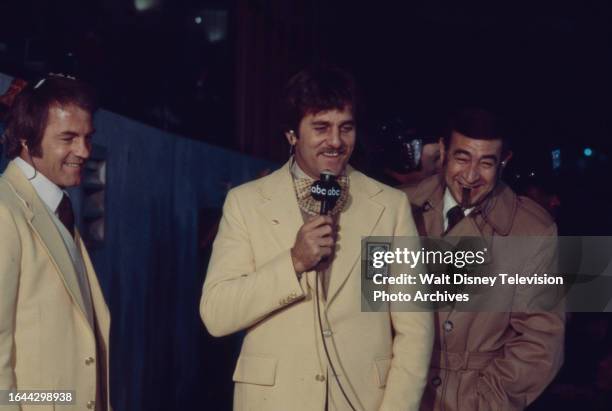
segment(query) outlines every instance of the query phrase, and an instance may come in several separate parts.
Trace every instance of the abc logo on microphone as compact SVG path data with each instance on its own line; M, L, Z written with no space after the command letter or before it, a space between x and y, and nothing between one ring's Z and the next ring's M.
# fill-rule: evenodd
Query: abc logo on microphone
M339 185L336 183L328 183L324 185L319 181L318 181L311 186L311 193L314 198L318 200L322 200L324 196L325 197L332 197L339 198L341 193ZM330 185L332 187L324 187Z
M322 179L313 183L310 190L312 197L316 200L321 202L320 214L325 215L329 213L333 209L341 194L341 187L335 180L335 176L326 175L322 174Z

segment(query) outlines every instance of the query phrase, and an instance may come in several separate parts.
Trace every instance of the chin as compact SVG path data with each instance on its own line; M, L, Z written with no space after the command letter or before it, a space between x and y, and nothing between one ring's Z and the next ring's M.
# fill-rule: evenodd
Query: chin
M72 187L77 186L80 184L80 179L66 179L62 184L63 187L68 188Z
M321 167L321 171L330 171L335 174L339 174L338 173L341 169L339 166L335 165L333 166L327 166Z
M328 170L332 172L337 175L341 174L345 168L347 164L343 162L341 163L334 162L333 164L328 164L322 167L321 170Z
M472 195L470 196L470 200L469 207L473 207L481 203L486 197L488 193L489 192L485 193L479 192L474 195Z

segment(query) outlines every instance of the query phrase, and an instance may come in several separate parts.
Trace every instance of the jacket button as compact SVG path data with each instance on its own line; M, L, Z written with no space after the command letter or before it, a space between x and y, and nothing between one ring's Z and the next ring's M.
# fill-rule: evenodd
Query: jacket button
M438 375L431 380L431 384L435 387L438 387L441 383L442 381L440 377Z
M331 337L333 334L334 333L330 330L323 330L323 336L326 337Z
M325 376L321 374L318 374L315 376L315 380L322 382L325 381Z
M90 365L94 363L95 361L93 357L88 357L85 361L86 366L87 365Z
M87 408L89 409L93 409L95 405L95 401L89 401L86 405Z
M443 327L446 332L449 332L453 330L454 326L453 322L449 320L448 320L443 323Z

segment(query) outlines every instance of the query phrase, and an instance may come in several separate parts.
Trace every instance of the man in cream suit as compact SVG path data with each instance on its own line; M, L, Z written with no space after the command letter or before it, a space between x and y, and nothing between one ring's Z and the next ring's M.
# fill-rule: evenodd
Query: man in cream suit
M425 384L432 343L432 317L430 313L361 312L360 254L362 237L370 235L384 236L417 235L408 203L403 193L370 179L347 165L355 143L355 114L358 110L354 82L348 74L334 68L316 68L299 72L288 84L286 102L288 118L286 135L294 154L287 164L270 175L231 190L228 194L205 281L200 307L202 319L211 334L221 336L244 330L246 334L233 377L235 384L234 409L263 411L384 410L417 410ZM329 216L317 216L319 204L311 199L309 187L326 170L336 174L343 193Z
M43 393L56 392L55 403L40 403L41 394L30 395L22 404L13 402L6 392L0 403L0 410L22 411L73 410L109 410L108 373L108 342L110 318L97 278L81 238L74 225L74 217L70 200L64 189L80 184L82 168L90 153L93 130L92 120L95 104L92 91L78 80L57 75L50 75L39 82L28 86L18 95L9 113L4 138L6 155L11 160L0 181L0 390L10 390L19 396L35 390Z

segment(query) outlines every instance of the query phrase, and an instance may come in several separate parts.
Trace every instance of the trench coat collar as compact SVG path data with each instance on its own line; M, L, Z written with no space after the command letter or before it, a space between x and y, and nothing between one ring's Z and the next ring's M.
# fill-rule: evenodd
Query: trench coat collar
M475 218L481 216L483 221L498 235L507 236L511 231L518 205L518 196L504 183L500 180L487 198L469 214ZM426 179L418 185L410 197L411 203L421 211L426 218L427 233L441 233L443 225L443 196L446 187L442 175L438 174ZM448 235L466 235L470 233L465 231L465 224L461 223L456 226L459 231L453 229ZM484 234L479 226L473 226L477 233ZM429 230L433 225L437 230ZM475 221L471 218L467 220Z

